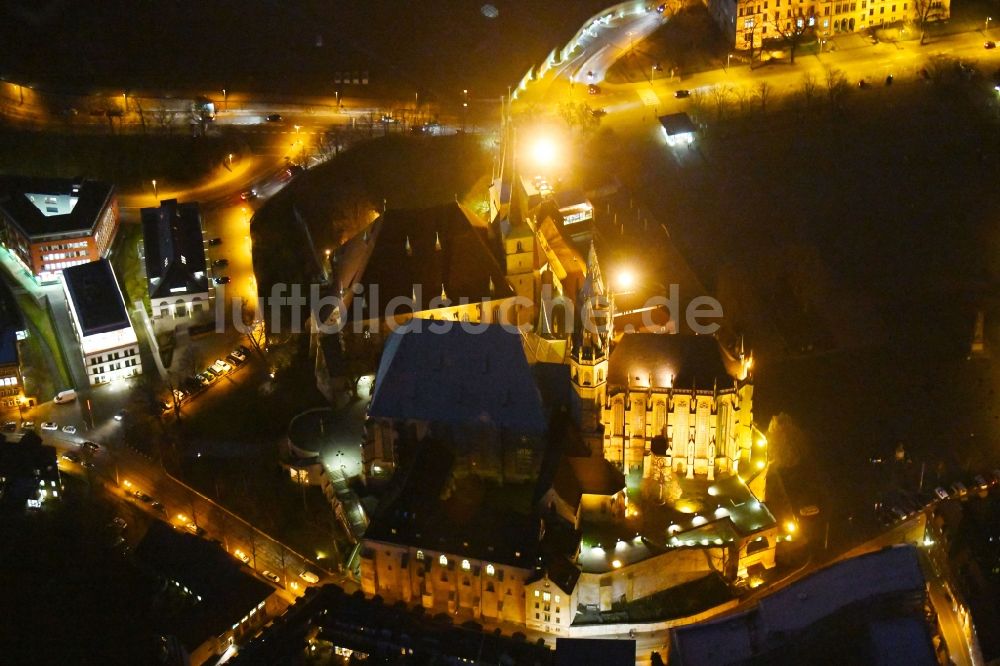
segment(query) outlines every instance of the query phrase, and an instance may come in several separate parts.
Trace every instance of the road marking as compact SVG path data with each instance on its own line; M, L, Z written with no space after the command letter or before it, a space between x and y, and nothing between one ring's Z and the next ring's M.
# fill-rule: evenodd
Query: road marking
M657 95L653 90L642 88L637 91L637 92L642 102L645 106L656 107L660 105L660 101Z

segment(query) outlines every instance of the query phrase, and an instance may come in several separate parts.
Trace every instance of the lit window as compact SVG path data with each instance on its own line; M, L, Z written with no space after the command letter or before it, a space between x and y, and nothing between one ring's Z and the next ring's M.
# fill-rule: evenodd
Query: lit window
M486 567L486 571L489 576L493 576L495 573L495 569L494 565L490 564L489 563Z
M439 558L439 564L442 566L447 566L448 562L447 556L443 555L442 554Z
M560 604L561 603L561 599L560 595L555 595L554 600L556 604Z
M549 592L545 592L544 594L543 592L543 601L548 602L551 600L551 595Z
M462 569L465 570L469 570L470 568L470 564L469 560L465 559L462 562Z
M416 559L421 561L424 560L424 554L422 550L417 550L416 555Z
M534 591L534 596L537 597L541 596L540 595L539 589Z

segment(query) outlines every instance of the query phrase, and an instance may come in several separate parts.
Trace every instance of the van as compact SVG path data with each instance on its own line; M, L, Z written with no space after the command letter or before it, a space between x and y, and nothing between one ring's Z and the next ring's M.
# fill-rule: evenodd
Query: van
M54 398L54 402L58 404L63 404L71 402L77 400L77 392L73 389L69 389L58 392Z

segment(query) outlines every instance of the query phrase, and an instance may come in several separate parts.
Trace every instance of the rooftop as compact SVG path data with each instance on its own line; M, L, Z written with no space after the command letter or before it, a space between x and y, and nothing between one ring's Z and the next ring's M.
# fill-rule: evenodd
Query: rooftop
M446 447L430 438L425 438L410 466L396 474L401 481L392 498L384 504L373 518L364 538L398 544L533 569L538 563L539 520L532 512L531 499L533 488L530 484L497 486L474 477L466 477L456 482L450 477L453 457Z
M695 132L696 128L687 113L680 112L659 117L659 122L666 132L668 136Z
M632 639L586 639L557 637L556 642L556 651L555 666L577 666L581 664L600 664L604 666L634 666L636 659L636 642Z
M365 300L360 309L362 319L380 319L387 304L394 298L403 299L408 303L397 310L401 315L414 307L419 311L430 309L432 299L441 298L443 291L447 301L456 305L463 299L473 302L511 297L514 293L507 283L504 271L487 245L486 231L474 217L456 202L429 208L388 210L367 229L350 240L336 252L334 272L349 297L352 285L359 284L364 287ZM372 287L377 287L377 300L372 293ZM353 306L347 316L355 317Z
M500 429L526 434L542 434L547 429L540 394L525 356L519 334L498 324L479 326L477 332L455 325L440 333L426 326L413 330L398 329L388 336L375 382L374 394L369 412L372 417L418 420L456 425L469 424L487 424Z
M648 333L625 333L615 347L609 359L608 385L620 387L629 386L710 390L717 385L720 390L732 388L738 376L738 367L734 360L729 358L715 337L688 335Z
M70 267L63 270L63 279L81 330L81 336L87 336L131 327L125 306L123 297L110 263L106 258L96 261Z
M212 637L221 635L272 594L274 589L250 575L242 565L215 543L175 529L163 521L153 522L142 540L135 549L136 558L158 574L188 589L198 601L175 617L171 631L189 651Z
M152 298L168 297L173 294L194 294L208 292L208 279L200 212L198 203L178 203L176 199L163 200L158 208L142 208L141 213L143 231L146 273L149 283L149 293Z
M895 546L835 563L762 599L756 609L720 620L681 627L671 631L671 651L684 666L744 663L769 650L778 649L812 626L865 601L898 594L923 593L925 582L919 566L915 547L909 546ZM872 639L886 638L900 628L876 627ZM892 663L911 663L905 660Z
M45 178L6 175L0 177L0 208L32 241L51 236L74 234L82 235L93 231L103 212L110 203L114 193L114 187L107 183L79 178L75 179Z

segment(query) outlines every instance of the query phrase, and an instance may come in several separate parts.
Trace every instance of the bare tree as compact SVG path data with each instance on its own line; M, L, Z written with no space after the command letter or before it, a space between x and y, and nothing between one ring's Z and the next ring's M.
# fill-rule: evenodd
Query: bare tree
M755 88L755 96L758 103L759 103L761 114L766 114L767 110L767 106L771 98L772 92L772 88L770 84L765 81L760 81Z
M175 112L164 107L159 107L154 112L154 117L158 126L169 134L172 133L174 119L176 115Z
M920 45L925 44L926 33L925 29L928 22L943 19L942 3L938 0L913 0L913 18L912 23L915 24L920 31Z
M241 313L241 317L243 325L244 335L249 345L261 358L265 358L265 354L268 344L267 331L267 327L262 314L250 299L247 299L242 301Z
M751 89L744 87L738 87L734 92L741 115L746 116L750 115L750 113L753 101L753 95Z
M744 19L744 31L746 42L749 46L748 62L752 69L753 63L754 47L756 31L759 25L756 17L752 16Z
M799 88L806 108L809 109L812 105L818 93L818 86L815 77L810 73L805 73Z
M712 97L715 107L717 120L722 120L725 114L726 109L732 92L730 87L725 85L717 85L712 90Z
M840 106L849 89L849 85L845 76L841 70L834 68L827 68L825 76L826 89L828 101L832 108Z
M795 63L795 54L797 49L806 36L811 36L814 31L815 19L812 8L808 14L803 14L800 6L797 16L793 18L787 17L782 21L776 11L775 18L772 24L775 30L779 35L784 44L788 45L791 65Z

